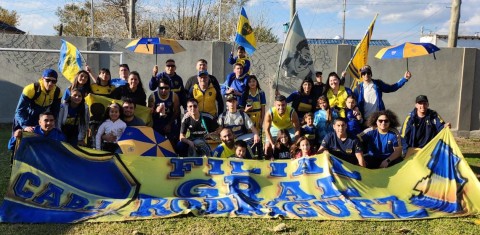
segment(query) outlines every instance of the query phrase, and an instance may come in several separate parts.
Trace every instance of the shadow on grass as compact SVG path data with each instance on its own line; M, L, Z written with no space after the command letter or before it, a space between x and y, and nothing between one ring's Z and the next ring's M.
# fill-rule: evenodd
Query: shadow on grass
M463 154L465 158L476 159L480 159L480 153L463 153Z
M480 175L480 166L474 166L470 165L470 167L474 173L478 175L479 173Z
M0 225L0 230L4 234L70 234L74 233L74 227L79 225L65 224L10 224L4 223Z

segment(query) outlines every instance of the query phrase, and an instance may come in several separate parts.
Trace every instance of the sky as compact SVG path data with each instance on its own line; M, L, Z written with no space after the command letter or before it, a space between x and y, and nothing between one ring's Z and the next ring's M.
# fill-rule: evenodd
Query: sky
M375 14L379 14L374 28L373 39L386 39L393 45L405 42L419 42L422 29L424 34L434 33L448 35L451 9L451 0L346 0L345 21L345 39L361 39ZM334 38L338 36L342 37L343 16L344 0L296 0L296 7L302 25L307 38ZM83 2L83 0L0 0L0 6L9 10L16 10L20 17L20 24L18 28L32 35L55 35L54 25L59 23L58 18L55 14L57 8L73 2ZM283 41L284 37L283 25L290 20L290 0L249 0L245 8L252 25L262 14L267 20L268 25L272 27L274 33ZM480 0L462 1L459 35L473 36L480 33L480 14L476 14L480 9ZM170 0L139 0L157 5ZM94 0L94 4L100 1Z

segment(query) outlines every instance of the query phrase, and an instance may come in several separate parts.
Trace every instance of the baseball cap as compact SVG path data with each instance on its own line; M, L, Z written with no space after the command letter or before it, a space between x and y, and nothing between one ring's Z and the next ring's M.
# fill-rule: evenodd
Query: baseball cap
M237 98L234 94L230 94L226 96L226 100L228 101L232 100L236 100Z
M427 102L428 102L428 100L427 96L423 95L420 95L416 97L416 103Z
M42 77L46 78L47 77L52 77L56 79L58 78L58 75L56 71L52 69L45 69L43 72Z
M371 74L372 73L371 69L367 67L364 67L360 70L361 74L368 73L366 74Z
M203 76L204 75L208 76L209 75L207 70L203 70L198 72L198 76Z

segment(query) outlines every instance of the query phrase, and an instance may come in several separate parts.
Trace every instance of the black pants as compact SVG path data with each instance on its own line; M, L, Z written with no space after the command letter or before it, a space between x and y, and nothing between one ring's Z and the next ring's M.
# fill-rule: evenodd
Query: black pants
M119 145L117 143L113 143L105 142L102 145L102 150L107 151L113 153L114 153L119 149Z
M368 155L364 155L364 158L367 164L367 168L372 169L376 169L380 168L381 163L386 159L384 158ZM398 157L398 158L390 162L388 166L389 167L394 165L397 164L403 160L403 158L402 157Z

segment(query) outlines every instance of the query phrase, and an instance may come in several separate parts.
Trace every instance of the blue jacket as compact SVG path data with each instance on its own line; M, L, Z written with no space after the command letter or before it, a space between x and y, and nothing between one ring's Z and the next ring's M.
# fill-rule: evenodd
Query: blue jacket
M13 130L26 128L28 126L34 126L38 125L39 115L45 111L50 110L57 118L59 112L61 100L61 96L60 92L57 92L58 96L55 98L55 89L61 89L57 87L47 92L43 85L43 81L39 80L40 88L40 92L37 98L35 98L36 89L34 83L28 85L24 88L19 100L15 113L14 119Z
M388 93L394 92L403 87L408 80L406 78L402 78L396 83L391 85L387 84L381 80L373 79L372 80L374 84L373 88L376 92L378 103L378 111L380 111L385 110L385 106L382 97L383 92ZM364 106L365 102L364 97L364 91L363 86L364 82L362 82L354 89L354 94L357 100L358 106L362 114L364 114Z
M438 114L436 111L428 109L425 117L426 121L425 129L420 130L415 122L418 119L416 107L406 118L402 126L401 132L402 140L403 153L405 154L409 147L415 147L422 148L441 131L444 127L445 122ZM423 135L427 137L423 143L415 141L415 137L418 131L421 131Z
M249 76L247 75L241 75L242 79L237 79L235 73L233 72L229 74L228 74L225 80L224 84L221 85L221 93L224 97L226 94L226 92L229 87L233 88L234 90L239 92L243 94L248 88L247 80ZM240 96L238 96L236 101L240 102Z
M61 141L66 141L66 139L62 132L61 133L60 129L54 128L46 135L39 125L34 128L34 133L40 136L43 136L54 140ZM8 144L8 149L10 150L14 150L15 148L16 142L16 138L12 136L9 141Z
M170 86L171 90L177 94L179 98L180 104L182 106L186 109L186 96L187 94L183 83L183 79L176 73L172 76L168 75L166 72L162 72L153 77L152 77L149 83L149 88L151 91L155 91L158 87L160 78L168 78L170 82Z
M251 65L250 58L248 57L242 58L238 58L238 56L233 57L233 54L230 54L228 61L229 64L233 65L238 62L243 63L243 70L242 77L245 74L249 74L249 70Z

